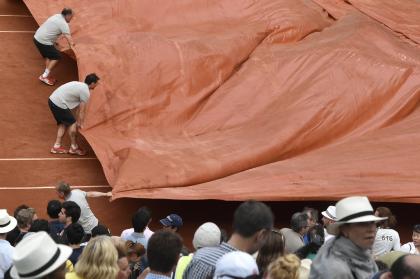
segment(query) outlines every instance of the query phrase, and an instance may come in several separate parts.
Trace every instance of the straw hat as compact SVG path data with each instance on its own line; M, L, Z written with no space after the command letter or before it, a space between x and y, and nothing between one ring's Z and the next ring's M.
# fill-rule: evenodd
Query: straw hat
M70 247L63 245L57 245L47 233L42 231L29 236L23 239L16 247L12 258L13 262L13 266L10 273L12 278L23 279L32 279L41 278L51 273L61 266L68 259L72 252Z
M336 207L334 206L330 206L324 211L320 213L326 218L333 221L337 221L336 212Z
M17 220L13 217L8 214L6 209L0 209L0 234L4 234L9 232L13 230L16 226L17 224Z
M367 197L354 196L342 199L336 205L336 212L337 222L329 225L327 229L330 234L337 235L339 234L339 227L344 224L351 223L376 222L387 219L387 217L378 217L374 215L373 209Z

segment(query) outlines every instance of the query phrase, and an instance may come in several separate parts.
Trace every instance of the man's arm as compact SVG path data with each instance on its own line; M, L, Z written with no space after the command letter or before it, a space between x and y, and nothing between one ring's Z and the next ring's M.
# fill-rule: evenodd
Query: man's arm
M104 197L110 197L112 196L112 192L111 191L109 192L102 192L92 191L88 191L90 192L86 192L86 196L89 198Z
M68 41L70 48L72 48L76 45L75 44L70 34L63 34L64 38Z
M77 126L80 128L84 127L83 126L84 119L85 115L86 107L86 103L82 102L81 102L78 109Z

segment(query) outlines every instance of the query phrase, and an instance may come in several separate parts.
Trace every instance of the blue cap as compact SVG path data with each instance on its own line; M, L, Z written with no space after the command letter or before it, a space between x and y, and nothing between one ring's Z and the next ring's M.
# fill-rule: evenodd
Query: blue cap
M164 226L170 227L168 226L170 226L179 228L183 226L183 222L181 217L179 215L175 214L171 214L165 218L160 220L160 223Z

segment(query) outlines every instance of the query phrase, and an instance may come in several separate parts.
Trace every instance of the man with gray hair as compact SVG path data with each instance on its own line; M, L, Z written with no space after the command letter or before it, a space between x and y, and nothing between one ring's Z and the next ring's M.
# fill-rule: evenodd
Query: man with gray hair
M284 235L285 241L285 253L294 253L300 248L304 246L304 241L303 236L307 233L309 228L308 219L308 215L305 213L297 212L292 215L291 222L291 228L284 228L279 231Z

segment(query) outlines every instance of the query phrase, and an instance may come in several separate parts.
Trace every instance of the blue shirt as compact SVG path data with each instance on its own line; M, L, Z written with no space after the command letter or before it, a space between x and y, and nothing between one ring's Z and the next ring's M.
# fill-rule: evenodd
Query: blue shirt
M64 228L64 224L58 221L59 220L49 221L50 227L50 234L53 235L59 235Z
M12 263L12 256L14 251L14 247L10 245L11 244L7 241L2 239L0 239L0 279L4 279L4 273L11 267Z
M147 276L146 275L145 279L171 279L171 277L166 276L158 274L153 273L151 272L153 271L149 272Z

